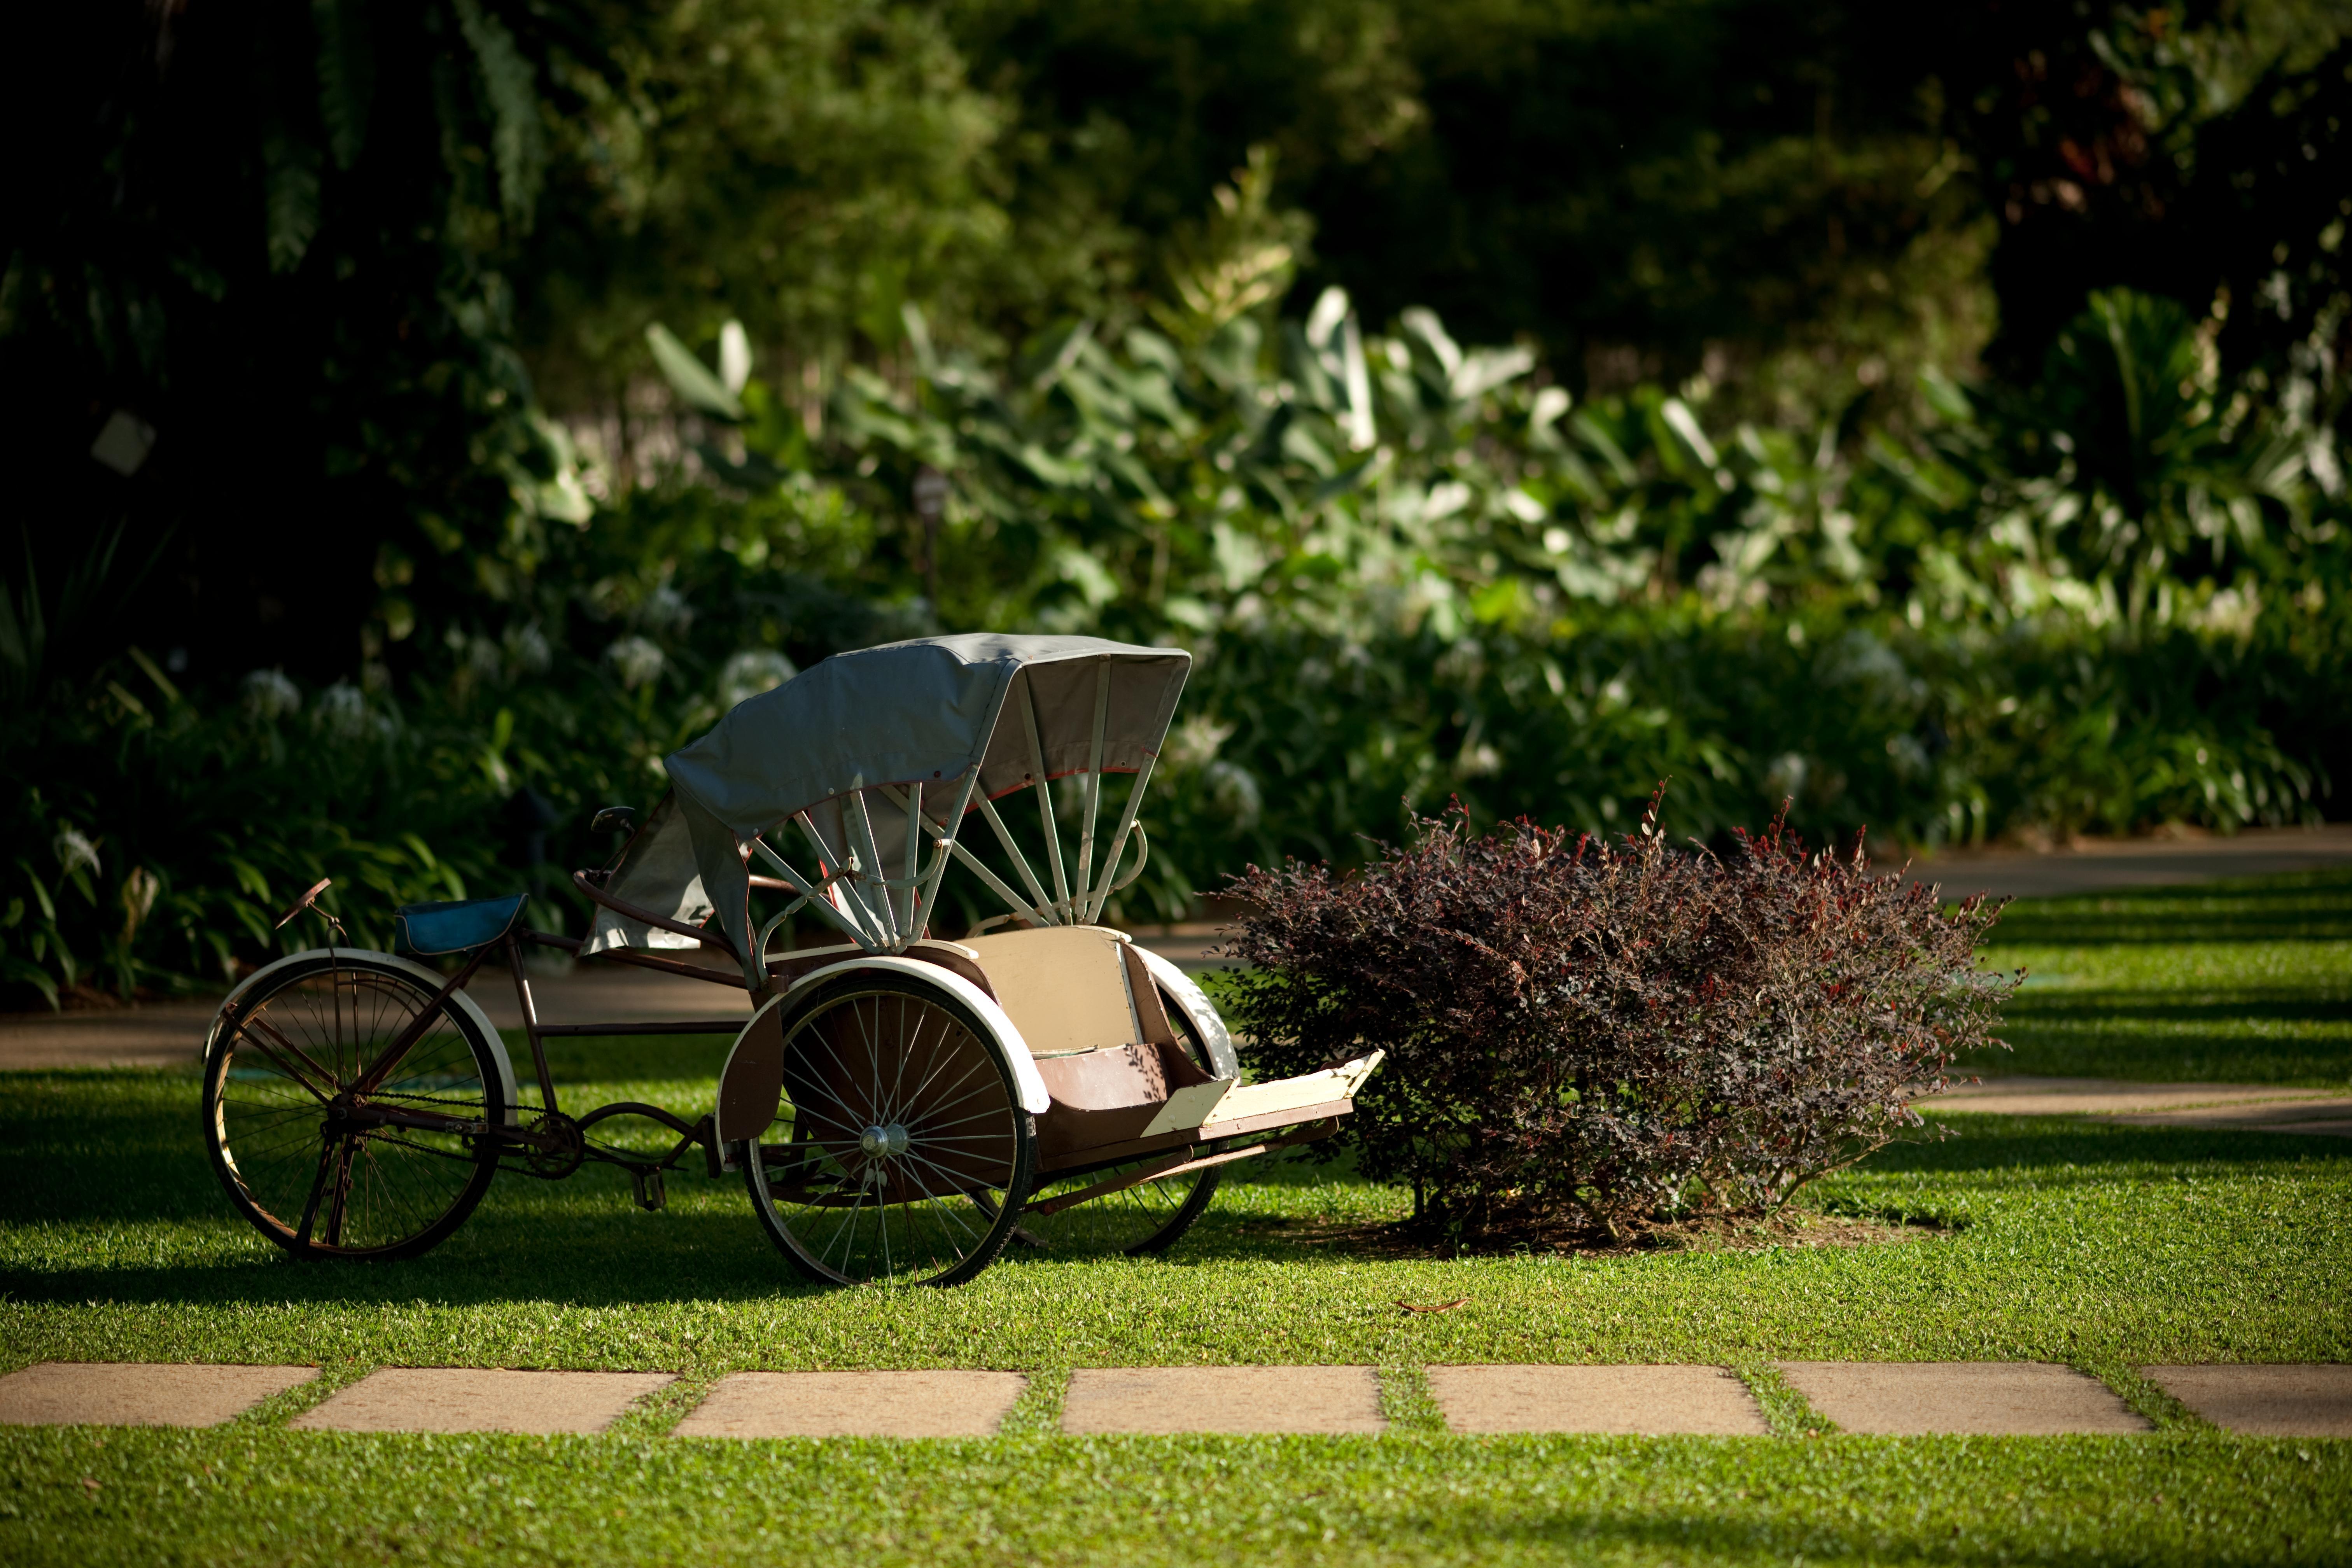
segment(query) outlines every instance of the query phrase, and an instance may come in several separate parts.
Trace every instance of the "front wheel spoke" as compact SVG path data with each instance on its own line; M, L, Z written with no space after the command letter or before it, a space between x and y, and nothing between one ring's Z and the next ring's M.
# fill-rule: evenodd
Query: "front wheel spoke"
M347 1137L342 1142L335 1163L335 1173L329 1195L327 1246L341 1247L350 1198L353 1158L359 1140L355 1137Z
M308 1247L334 1160L338 1141L331 1138L322 1142L317 1166L296 1236L298 1245Z

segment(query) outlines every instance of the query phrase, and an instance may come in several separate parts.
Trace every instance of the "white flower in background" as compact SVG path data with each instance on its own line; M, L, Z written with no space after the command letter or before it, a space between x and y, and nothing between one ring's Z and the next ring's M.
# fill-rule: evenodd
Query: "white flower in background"
M486 637L477 635L467 640L465 663L472 674L481 679L494 681L500 678L503 668L503 657L499 646Z
M635 617L639 624L654 631L682 631L694 617L694 609L685 597L673 587L666 584L654 589L637 606Z
M1214 760L1223 744L1234 732L1234 725L1202 715L1192 715L1177 724L1170 733L1162 752L1164 760L1173 768L1185 769L1203 766Z
M1463 777L1479 777L1494 775L1503 771L1504 760L1498 750L1491 744L1480 742L1465 746L1456 760L1456 770Z
M1209 799L1218 813L1235 827L1248 827L1256 822L1262 811L1262 795L1257 782L1246 769L1226 760L1211 763L1202 772Z
M339 681L320 693L314 707L313 723L320 731L339 740L357 741L379 727L362 689L347 682Z
M633 689L658 678L666 667L667 659L660 647L643 637L632 635L619 638L608 648L606 657L615 668L625 687Z
M1769 796L1776 800L1801 796L1810 773L1809 759L1791 751L1776 757L1768 768L1764 781Z
M791 659L780 652L770 649L746 649L731 655L723 667L719 680L719 697L722 709L728 710L793 679L799 673Z
M86 868L93 876L100 872L100 859L96 845L73 824L68 823L61 826L53 841L53 849L63 870L68 876Z
M299 710L302 700L299 689L279 668L253 670L245 677L242 683L244 703L248 713L257 720L271 721Z
M551 662L551 649L545 636L536 623L520 627L509 626L504 637L508 663L512 672L519 674L535 674L544 671Z

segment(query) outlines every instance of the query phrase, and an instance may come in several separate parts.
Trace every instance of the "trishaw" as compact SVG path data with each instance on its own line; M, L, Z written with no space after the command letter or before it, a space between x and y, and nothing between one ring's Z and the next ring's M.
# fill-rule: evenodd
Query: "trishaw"
M584 938L522 927L525 895L404 907L393 954L331 944L278 960L247 978L224 1004L207 1041L204 1086L205 1142L234 1205L263 1233L298 1257L388 1259L421 1254L465 1222L500 1168L554 1180L593 1162L622 1166L642 1207L663 1207L666 1175L698 1150L710 1176L739 1172L763 1227L799 1272L821 1283L961 1283L1014 1245L1065 1256L1164 1249L1208 1207L1223 1164L1331 1133L1380 1053L1282 1081L1246 1085L1217 1009L1178 967L1100 922L1107 902L1143 869L1150 841L1137 816L1190 665L1188 653L1081 637L971 635L926 638L840 655L735 708L708 734L665 761L671 788L641 825L625 807L599 812L595 826L628 834L609 867L573 874L595 915ZM552 1037L731 1035L713 1110L695 1121L636 1101L563 1111L543 1044ZM522 952L533 944L748 990L755 1012L733 1019L554 1025L539 1021ZM536 1103L525 1103L502 1037L466 988L495 953L510 973L535 1070ZM955 942L932 934L951 862L1004 906ZM777 932L803 913L845 941L774 952ZM658 1125L667 1152L613 1137L620 1118ZM1106 835L1105 786L1123 774L1129 783ZM278 922L316 910L321 881ZM1001 804L1027 790L1036 820Z

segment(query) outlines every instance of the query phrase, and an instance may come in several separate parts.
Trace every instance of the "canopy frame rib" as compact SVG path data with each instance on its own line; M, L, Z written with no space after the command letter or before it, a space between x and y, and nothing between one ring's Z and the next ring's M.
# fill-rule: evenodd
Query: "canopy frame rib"
M920 889L920 858L922 842L919 824L923 788L919 779L908 786L907 801L902 803L907 816L905 840L904 878L906 884L902 927L910 938L919 938L922 927L917 918Z
M1034 689L1029 680L1024 679L1022 710L1034 772L1034 776L1049 865L1055 891L1055 908L1066 916L1054 923L1075 923L1076 914L1057 831L1049 774L1035 710Z
M968 861L973 858L960 845L961 830L980 781L980 765L976 763L967 771L945 834L938 838L940 850L929 873L915 891L915 920L912 928L919 937L927 928L936 910L939 890L948 864L958 853ZM916 786L909 813L910 835L919 834L925 825L920 814L920 784Z
M982 793L978 803L997 838L1030 892L1034 907L1023 906L1029 915L1036 918L1041 924L1061 924L1060 921L1045 911L1052 909L1052 900L991 799Z
M814 884L766 843L762 837L755 835L751 842L752 847L778 875L800 894L802 901L852 939L858 946L869 952L881 951L869 933L836 906L822 896L822 884ZM764 968L764 944L767 932L762 931L761 953L757 962ZM792 908L783 912L790 915Z
M1072 908L1075 922L1091 923L1086 910L1089 909L1097 816L1099 805L1111 672L1111 662L1106 658L1097 664L1090 750L1085 789L1076 880L1077 898Z
M1127 840L1137 828L1138 814L1158 758L1147 751L1138 771L1103 865L1100 881L1094 889L1085 916L1086 923L1098 923L1108 897L1118 888L1114 879ZM1143 863L1139 859L1136 873L1140 874Z
M857 880L863 895L871 889L864 900L874 913L888 942L895 947L903 942L903 933L898 930L894 897L887 885L887 870L875 834L866 799L866 786L860 778L848 793L849 806L844 809L845 828L855 837L856 847L863 862Z
M931 837L936 848L936 856L919 889L920 917L912 928L919 934L935 911L939 888L950 859L961 860L1012 908L1025 918L1036 920L1036 911L961 843L954 830L940 828L910 815ZM979 779L976 767L967 773L952 821L959 824L969 808ZM903 807L909 804L895 786L879 786L886 798Z
M830 898L824 900L841 912L865 934L862 944L878 952L888 945L864 900L846 865L847 854L837 854L826 843L804 808L793 816L814 848L821 874L828 861L843 861L841 871L823 877L822 888L840 894L840 904L834 904Z

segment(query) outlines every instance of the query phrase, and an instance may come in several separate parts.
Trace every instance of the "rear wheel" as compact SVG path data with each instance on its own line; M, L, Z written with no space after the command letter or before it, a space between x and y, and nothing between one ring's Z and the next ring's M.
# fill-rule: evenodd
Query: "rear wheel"
M1016 1244L1055 1256L1076 1257L1106 1254L1147 1255L1163 1251L1174 1244L1212 1204L1218 1185L1221 1166L1143 1182L1043 1215L1034 1205L1108 1180L1168 1163L1174 1155L1159 1153L1080 1174L1054 1173L1038 1178L1013 1238ZM1216 1073L1209 1049L1181 1009L1163 995L1166 1012L1188 1054L1204 1072Z
M468 1015L395 958L349 951L286 963L225 1007L208 1046L204 1076L204 1134L212 1163L238 1212L271 1240L299 1257L385 1260L417 1256L446 1237L471 1215L496 1174L497 1130L508 1110L495 1048ZM387 1047L415 1027L415 1038L396 1061L377 1066Z
M846 973L793 1002L782 1021L783 1100L767 1142L736 1146L755 1210L781 1251L805 1276L824 1283L956 1285L975 1276L1002 1252L1028 1189L1034 1161L1034 1118L1022 1105L1003 1041L946 990L908 974Z

